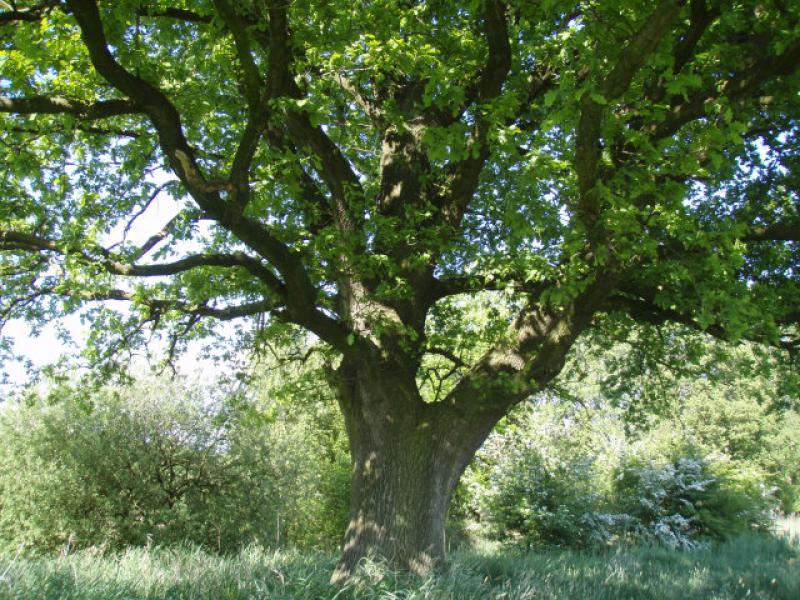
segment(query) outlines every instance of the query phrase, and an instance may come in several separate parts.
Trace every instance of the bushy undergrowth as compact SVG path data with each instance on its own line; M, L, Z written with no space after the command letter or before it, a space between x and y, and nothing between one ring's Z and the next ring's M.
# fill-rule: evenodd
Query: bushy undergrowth
M244 395L224 396L181 384L152 381L90 393L67 387L53 388L48 395L5 406L0 416L0 551L31 554L94 546L115 550L131 546L192 543L217 552L231 552L252 543L273 547L335 547L344 531L348 512L349 460L343 424L319 370L304 365L271 371ZM798 430L768 416L756 401L718 402L713 411L699 400L682 408L683 412L632 435L619 411L600 402L595 408L541 399L518 408L487 441L460 483L450 512L448 546L488 538L531 546L602 547L631 542L659 543L671 548L691 548L762 526L766 508L779 504L790 506L797 475Z
M771 505L769 499L764 496L757 477L748 478L746 473L737 472L723 459L682 456L671 460L659 462L628 461L622 465L614 481L614 493L612 505L627 517L622 524L627 534L652 539L670 548L691 549L706 539L724 539L741 533L750 528L765 528L768 522L767 512Z
M778 505L765 472L746 460L736 461L721 453L704 453L680 439L647 438L630 441L609 415L565 414L560 406L527 406L515 413L505 428L492 436L467 474L455 515L478 515L477 535L516 540L526 545L605 546L620 543L659 543L669 548L692 549L713 540L721 540L753 529L766 528L768 510Z
M601 503L601 496L595 487L596 479L592 474L593 462L583 457L570 461L546 455L530 441L526 440L521 443L510 443L501 456L500 462L490 473L490 486L483 499L485 514L496 537L517 536L527 544L540 545L545 544L575 546L583 546L592 542L597 528L589 526L589 520Z
M800 596L799 550L771 537L751 535L693 553L680 553L657 547L640 547L600 552L580 552L550 548L524 552L491 548L455 553L442 572L422 580L389 570L383 563L365 562L354 579L340 589L327 583L336 559L332 554L290 551L271 552L252 547L225 557L190 548L130 549L120 554L102 555L89 549L58 558L29 560L0 557L0 600L259 600L348 599L417 600L528 600L535 598L598 600L720 600L734 598L759 598L763 600L794 600Z
M0 412L0 551L34 553L95 546L112 550L152 544L194 543L216 552L230 552L248 544L282 545L335 544L343 529L347 470L346 455L326 448L310 418L237 409L225 398L215 399L196 387L148 380L131 387L107 388L91 395L77 389L59 388L46 397L33 396Z
M92 396L66 390L48 398L33 398L3 412L0 426L4 442L0 454L0 544L8 550L45 551L102 544L112 549L149 543L175 543L186 540L224 551L237 547L239 540L260 540L260 532L251 528L254 523L268 518L271 494L267 465L257 459L265 446L239 428L234 417L223 414L219 406L203 406L198 393L189 388L141 383L135 391L107 389Z

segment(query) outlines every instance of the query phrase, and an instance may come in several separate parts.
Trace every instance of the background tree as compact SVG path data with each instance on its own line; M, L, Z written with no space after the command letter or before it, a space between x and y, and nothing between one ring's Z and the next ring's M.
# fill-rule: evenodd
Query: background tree
M0 315L42 322L96 300L128 302L130 310L93 312L90 358L99 363L145 340L150 330L166 331L173 352L188 338L212 332L207 322L257 316L310 330L340 357L330 373L346 423L353 465L351 510L338 577L346 577L361 555L374 550L415 571L425 571L444 554L443 525L452 492L465 466L500 417L559 373L575 340L604 312L651 324L672 321L725 338L749 338L793 350L798 347L797 241L800 237L796 176L800 7L781 1L725 3L708 0L569 2L330 1L101 2L97 1L4 2L2 26L3 198L0 226L4 291ZM502 289L511 313L498 310L484 328L472 327L460 309L459 294ZM162 190L177 199L181 210L140 245L126 236ZM444 383L433 403L419 393L432 368Z

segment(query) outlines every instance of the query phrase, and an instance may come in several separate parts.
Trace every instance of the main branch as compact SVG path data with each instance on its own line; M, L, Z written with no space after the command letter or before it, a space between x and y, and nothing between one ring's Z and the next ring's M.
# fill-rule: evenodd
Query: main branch
M160 145L172 168L200 208L245 244L265 258L282 274L287 292L292 299L289 309L294 322L306 327L336 347L345 349L349 347L346 328L316 307L318 291L312 283L299 255L293 252L264 226L258 222L242 216L240 211L232 210L219 193L227 188L208 180L196 160L193 151L183 133L180 114L164 93L154 85L131 73L118 63L109 50L97 4L94 0L67 0L67 5L77 19L83 41L87 48L91 61L98 73L117 89L137 102L149 116L158 133Z
M46 96L16 97L0 96L0 112L19 114L69 114L87 121L109 118L115 116L144 113L144 111L132 101L127 99L118 99L99 101L91 104L87 104L59 96Z

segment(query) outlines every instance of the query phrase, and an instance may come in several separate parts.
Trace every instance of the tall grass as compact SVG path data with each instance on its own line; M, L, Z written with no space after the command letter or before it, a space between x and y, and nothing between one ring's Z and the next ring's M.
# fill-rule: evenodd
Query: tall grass
M287 551L271 552L254 547L226 558L189 548L132 549L109 557L89 550L54 558L29 559L0 557L0 599L53 600L115 600L374 599L404 599L501 600L551 598L598 600L651 599L707 600L737 598L753 598L797 600L800 596L800 548L779 539L766 536L745 536L712 548L685 553L650 547L627 548L604 552L582 553L564 550L519 551L487 547L453 555L449 566L435 576L423 580L392 572L379 563L365 563L358 576L346 588L334 588L327 583L336 558L329 554Z

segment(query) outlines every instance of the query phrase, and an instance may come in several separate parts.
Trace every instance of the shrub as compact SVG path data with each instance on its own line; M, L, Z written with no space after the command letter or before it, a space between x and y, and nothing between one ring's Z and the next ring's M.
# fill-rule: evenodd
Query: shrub
M146 378L126 387L107 387L92 393L64 385L2 407L0 417L0 550L35 552L98 545L114 550L130 545L193 543L214 551L228 552L253 542L265 545L331 546L339 542L348 515L349 457L343 427L332 399L317 379L312 393L297 384L290 370L284 370L280 386L256 385L242 394L230 394L177 382ZM285 394L307 397L303 410L287 410Z
M477 515L495 538L514 539L528 545L590 546L642 540L677 548L692 548L705 539L723 539L764 524L770 502L769 475L752 461L733 460L722 454L704 454L674 436L657 435L632 441L621 430L622 422L602 421L588 411L571 413L554 405L529 406L521 408L499 432L492 435L471 467L467 480L476 485L461 488L458 507L463 514L465 507L478 506Z
M758 474L737 474L727 461L685 456L662 462L630 460L620 468L614 487L616 508L631 517L628 533L640 537L653 539L669 547L686 549L693 547L703 538L724 539L765 523L767 505L760 487Z
M561 456L546 456L535 448L530 440L525 443L517 443L510 446L503 461L490 477L490 490L487 494L485 504L494 534L500 537L511 535L530 545L542 544L578 546L594 543L596 536L590 524L592 515L598 511L602 499L593 486L593 461L588 457L573 461L564 460Z
M113 550L130 545L192 543L223 553L253 542L269 545L286 539L287 529L300 542L317 542L330 532L321 524L333 520L328 505L335 476L319 461L320 446L307 443L313 434L298 427L286 429L281 423L256 423L222 399L214 400L197 387L152 380L126 388L106 388L91 396L65 387L44 398L36 397L2 410L0 421L0 550L42 552L61 548L100 545ZM303 537L295 533L303 520L311 534Z

